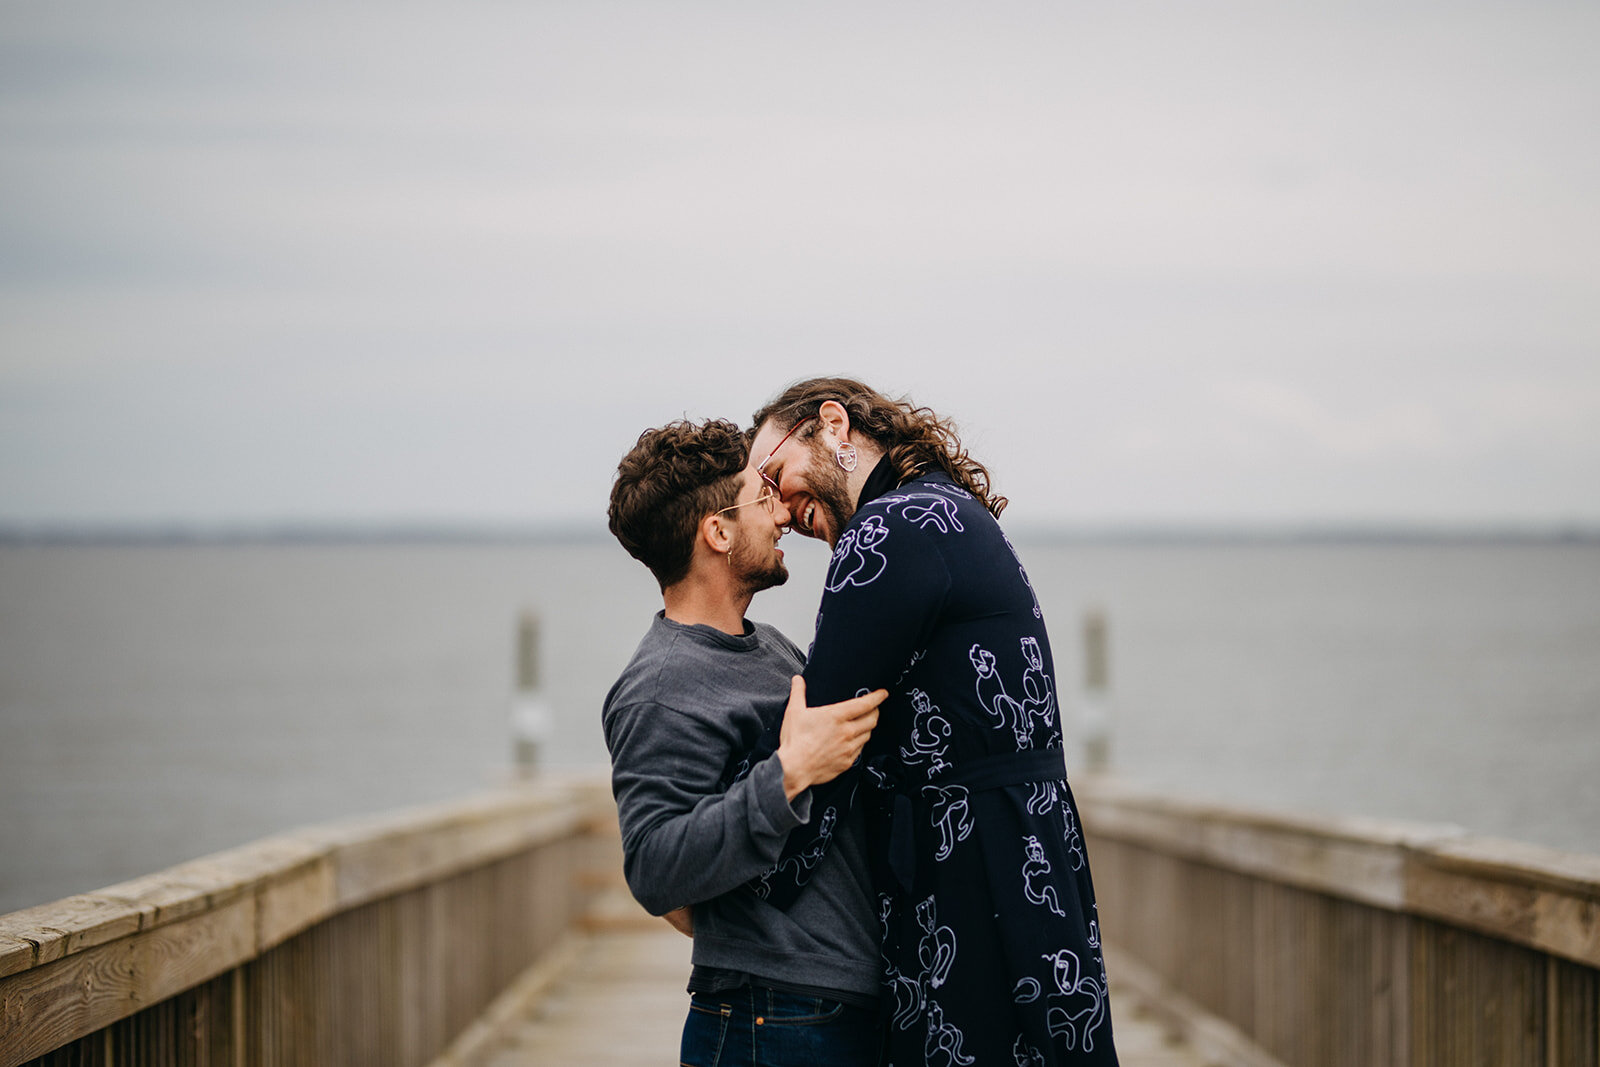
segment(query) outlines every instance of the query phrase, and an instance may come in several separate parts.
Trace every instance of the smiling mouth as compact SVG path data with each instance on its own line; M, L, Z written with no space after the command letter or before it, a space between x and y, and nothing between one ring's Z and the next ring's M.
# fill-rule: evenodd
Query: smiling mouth
M811 501L795 516L793 525L801 533L809 536L815 533L814 521L817 509L816 501Z

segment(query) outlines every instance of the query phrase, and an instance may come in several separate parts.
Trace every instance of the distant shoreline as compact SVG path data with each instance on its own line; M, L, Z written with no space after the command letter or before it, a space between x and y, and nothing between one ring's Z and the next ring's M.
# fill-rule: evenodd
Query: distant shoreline
M506 527L410 524L380 525L295 525L89 526L0 526L0 547L277 546L494 546L503 547L610 543L611 535L602 528L585 525ZM1397 523L1272 525L1021 525L1007 531L1014 541L1031 545L1134 546L1170 547L1203 546L1474 545L1600 545L1600 526L1577 524L1526 524L1436 525Z

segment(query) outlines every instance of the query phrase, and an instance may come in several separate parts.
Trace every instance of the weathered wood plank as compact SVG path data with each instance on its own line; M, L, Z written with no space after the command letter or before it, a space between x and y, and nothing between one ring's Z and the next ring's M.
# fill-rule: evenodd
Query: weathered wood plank
M1142 794L1122 785L1091 782L1077 790L1083 800L1085 829L1094 838L1138 844L1164 856L1177 857L1390 910L1445 920L1594 966L1600 966L1600 858L1466 834L1453 827L1366 819L1338 819L1269 815Z
M1085 830L1101 837L1136 842L1169 854L1385 907L1400 908L1405 900L1405 864L1407 851L1458 838L1463 832L1452 826L1346 818L1289 817L1134 793L1125 786L1092 785L1078 790L1083 796Z
M594 855L620 866L612 840L595 852L567 840L607 824L608 793L545 782L515 786L461 802L339 823L271 838L98 891L0 918L0 1065L22 1063L73 1042L72 1062L96 1062L104 1054L146 1062L202 1062L206 1047L235 1065L294 1061L420 1063L436 1052L573 920L580 892L576 871Z
M94 894L80 894L50 904L27 909L0 916L0 937L13 942L32 942L36 947L29 966L45 965L73 953L85 950L137 932L143 923L142 910L136 905ZM20 953L13 949L7 960L8 967L22 962Z
M14 1067L81 1036L100 1029L231 969L254 955L255 911L253 898L243 896L222 907L138 936L129 936L95 946L13 977L0 985L0 1067Z
M338 911L484 864L542 842L570 835L593 818L586 808L549 791L523 787L499 791L464 802L367 819L350 820L293 834L280 835L90 893L0 916L0 978L44 965L88 949L222 907L247 894L261 897L260 945L266 948Z
M363 820L308 832L303 838L326 845L335 861L337 904L341 909L438 880L449 875L578 831L587 816L573 804L552 804L548 798L523 798L520 803L483 803L456 806L433 813L423 811L401 820Z
M334 859L324 854L311 861L263 879L256 889L258 908L257 951L265 951L338 912L340 907L337 891L337 878Z
M1476 838L1450 842L1415 854L1408 869L1407 909L1507 939L1600 968L1600 858L1490 838Z
M36 967L39 948L38 943L33 939L37 934L37 924L29 924L25 929L26 936L21 936L21 932L11 933L0 932L0 978ZM6 917L0 915L0 924Z

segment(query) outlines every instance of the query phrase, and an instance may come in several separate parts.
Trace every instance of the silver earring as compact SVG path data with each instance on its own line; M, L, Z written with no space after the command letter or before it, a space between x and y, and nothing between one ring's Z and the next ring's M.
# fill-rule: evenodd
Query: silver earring
M839 466L846 472L852 472L857 468L858 460L856 449L850 443L841 441L837 446L835 452L835 459Z

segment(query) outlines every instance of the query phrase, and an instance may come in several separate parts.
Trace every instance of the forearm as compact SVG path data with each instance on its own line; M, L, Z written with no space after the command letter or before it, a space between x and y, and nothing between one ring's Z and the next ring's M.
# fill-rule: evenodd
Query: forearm
M625 874L632 893L648 911L659 915L683 905L703 902L745 884L775 863L791 830L802 823L808 812L808 797L796 808L785 799L780 761L771 757L758 763L748 776L720 794L699 795L660 782L641 781L619 789L619 813L622 820Z
M783 794L787 802L792 806L803 803L803 796L810 787L826 780L805 754L797 751L797 746L787 742L780 745L773 757L782 767L781 779Z

